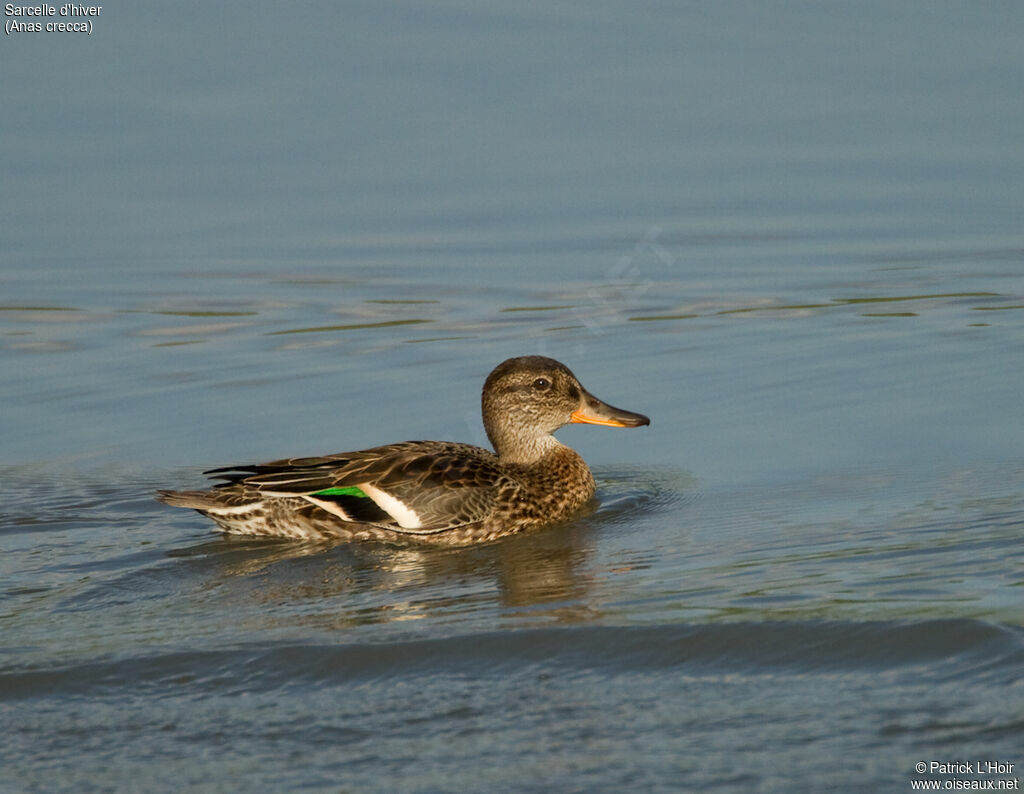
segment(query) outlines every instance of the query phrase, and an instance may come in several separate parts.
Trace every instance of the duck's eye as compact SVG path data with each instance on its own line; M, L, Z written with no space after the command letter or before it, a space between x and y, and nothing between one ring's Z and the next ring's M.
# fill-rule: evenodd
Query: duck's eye
M534 388L539 391L547 390L552 385L549 379L541 377L536 379L533 383Z

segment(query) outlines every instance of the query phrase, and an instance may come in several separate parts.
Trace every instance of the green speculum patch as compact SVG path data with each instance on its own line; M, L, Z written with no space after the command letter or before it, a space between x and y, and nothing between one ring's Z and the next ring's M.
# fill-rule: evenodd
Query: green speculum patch
M368 498L366 494L358 487L352 486L347 487L331 487L312 493L311 496L353 496L357 497Z

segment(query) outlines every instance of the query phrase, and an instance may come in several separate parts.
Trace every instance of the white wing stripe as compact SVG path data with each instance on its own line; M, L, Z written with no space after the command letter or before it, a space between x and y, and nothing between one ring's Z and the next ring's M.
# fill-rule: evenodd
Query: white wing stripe
M330 513L347 522L354 521L337 503L330 500L321 500L309 495L303 495L303 498Z
M405 529L418 529L422 527L422 521L417 513L395 497L369 484L360 483L359 488L383 510L391 516L399 526Z

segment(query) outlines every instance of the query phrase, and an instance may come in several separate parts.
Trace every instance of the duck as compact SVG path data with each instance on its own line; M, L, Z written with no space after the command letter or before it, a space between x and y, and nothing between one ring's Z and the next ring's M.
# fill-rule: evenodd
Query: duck
M552 435L566 424L579 423L619 428L635 428L651 424L647 416L613 407L590 394L566 365L545 356L531 355L507 359L492 370L484 382L481 399L483 424L494 451L466 443L439 441L408 441L326 456L289 458L253 465L228 466L203 472L218 483L209 490L158 490L157 499L170 506L190 508L213 520L222 532L234 535L285 538L306 541L377 541L461 546L479 543L565 521L583 509L596 495L594 476L580 455Z

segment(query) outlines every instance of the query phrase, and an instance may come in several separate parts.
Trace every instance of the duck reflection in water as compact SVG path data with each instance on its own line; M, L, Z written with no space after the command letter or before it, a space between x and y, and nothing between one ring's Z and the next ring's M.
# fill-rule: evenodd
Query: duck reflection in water
M595 539L588 513L572 522L470 548L459 549L377 543L299 543L231 536L173 553L203 571L207 590L218 590L218 596L240 603L293 605L309 602L312 609L303 616L290 607L287 617L275 618L273 612L265 613L261 619L330 628L444 617L497 608L531 616L571 622L593 619L597 610L587 602L594 575L591 561Z

